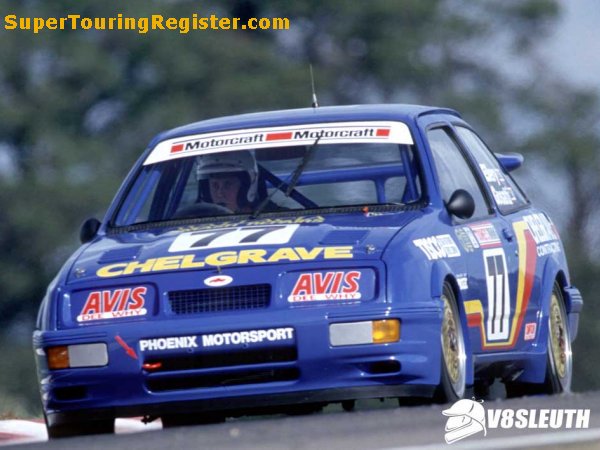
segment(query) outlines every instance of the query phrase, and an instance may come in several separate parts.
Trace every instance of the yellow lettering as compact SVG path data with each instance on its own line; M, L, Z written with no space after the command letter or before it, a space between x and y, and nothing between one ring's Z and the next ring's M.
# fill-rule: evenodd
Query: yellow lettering
M177 28L177 19L172 17L170 18L168 18L165 23L166 27L170 30L176 30Z
M235 264L237 260L237 252L233 251L222 251L224 252L219 252L208 255L205 259L205 263L209 265L216 266L232 264Z
M244 264L249 262L260 263L267 262L264 258L267 252L261 249L257 249L255 250L241 250L239 253L238 264Z
M198 28L201 30L205 30L209 27L208 20L207 18L203 17L204 18L200 18L198 22Z
M152 268L152 271L156 271L176 269L180 267L181 256L171 256L169 257L164 257L158 258Z
M353 258L352 250L352 246L343 246L339 247L325 247L324 258L326 259L349 258Z
M204 267L204 262L194 262L194 255L189 254L191 255L184 255L180 266L183 269L193 268Z
M221 18L219 21L219 27L224 30L226 30L230 29L230 19L228 18Z
M17 28L17 26L16 15L8 15L4 17L5 23L5 29L8 30L13 30Z
M101 267L95 274L100 277L112 277L121 275L123 273L123 269L127 266L127 263L117 263Z
M46 21L46 27L51 30L56 30L58 25L58 20L55 18L48 18Z
M152 271L152 269L156 260L157 259L153 258L147 260L143 262L130 262L122 273L125 274L131 274L138 270L143 273Z
M280 248L273 253L268 259L268 262L276 262L285 259L291 261L298 261L301 259L296 252L291 248Z
M316 247L309 251L306 248L302 247L295 247L295 249L298 254L302 260L313 260L317 258L319 256L323 249L322 247Z
M162 15L159 15L156 14L152 15L152 29L157 30L157 29L164 30L165 30L165 28L163 22L164 19Z

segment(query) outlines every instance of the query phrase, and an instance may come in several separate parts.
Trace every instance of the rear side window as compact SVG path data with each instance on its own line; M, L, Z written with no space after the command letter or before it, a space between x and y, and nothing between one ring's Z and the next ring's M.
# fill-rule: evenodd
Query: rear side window
M505 214L518 209L528 204L527 199L512 177L507 173L483 142L474 132L465 127L457 126L456 129L459 136L471 153L479 166L487 184L498 207L501 213Z
M475 210L472 218L476 219L488 216L489 210L485 199L482 193L481 188L476 179L471 168L465 159L458 146L445 129L439 128L428 131L427 135L435 166L440 184L441 194L444 202L447 202L453 193L458 189L463 189L469 192L473 196L475 203Z

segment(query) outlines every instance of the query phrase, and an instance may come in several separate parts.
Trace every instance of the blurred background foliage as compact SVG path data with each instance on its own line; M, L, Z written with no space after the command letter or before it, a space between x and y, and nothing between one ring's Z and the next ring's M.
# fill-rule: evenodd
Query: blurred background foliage
M109 2L94 0L67 1L3 0L0 11L22 17L64 17L70 13L89 17L146 16L153 14L180 17L217 15L223 17L289 17L292 27L286 31L191 31L187 36L173 31L152 31L144 35L131 31L44 31L37 33L0 30L0 284L3 293L0 308L0 414L39 415L37 391L30 341L37 307L46 287L70 253L77 248L78 225L89 216L101 217L126 173L155 133L174 126L216 116L278 108L307 107L310 103L309 63L313 63L320 105L386 102L433 104L458 109L497 151L522 151L530 163L517 175L535 202L544 206L557 221L568 251L574 283L582 290L586 303L575 351L575 390L600 388L600 359L588 356L600 337L600 307L594 304L594 294L600 286L599 215L600 162L598 124L600 113L597 94L558 80L533 51L561 14L560 4L552 0L422 0L351 2L339 0L239 0L201 1L181 0Z

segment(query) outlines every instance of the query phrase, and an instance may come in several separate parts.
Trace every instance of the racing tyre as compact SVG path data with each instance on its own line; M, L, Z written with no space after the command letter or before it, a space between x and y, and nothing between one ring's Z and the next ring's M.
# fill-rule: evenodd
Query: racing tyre
M572 372L572 355L571 342L568 325L568 318L566 312L562 290L556 281L551 295L548 322L548 332L547 355L546 373L544 382L539 384L531 383L506 383L507 397L514 397L526 395L569 393L571 388Z
M464 397L466 389L466 355L464 338L461 320L457 305L456 297L450 285L445 283L443 289L443 293L441 298L443 303L443 313L441 335L442 358L441 359L441 381L434 395L434 400L438 402L445 403L454 402Z
M48 436L49 439L53 439L78 436L100 434L110 434L114 433L114 419L96 420L97 421L79 422L67 423L55 425L49 425L46 417L45 417Z

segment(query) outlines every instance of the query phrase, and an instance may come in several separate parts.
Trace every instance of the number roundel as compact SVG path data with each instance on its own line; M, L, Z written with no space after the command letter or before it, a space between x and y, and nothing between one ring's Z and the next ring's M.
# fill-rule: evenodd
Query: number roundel
M174 240L169 249L169 252L178 252L200 250L211 248L239 246L258 244L268 245L275 244L284 244L290 241L291 237L299 226L297 223L291 225L253 226L205 230L182 233Z

